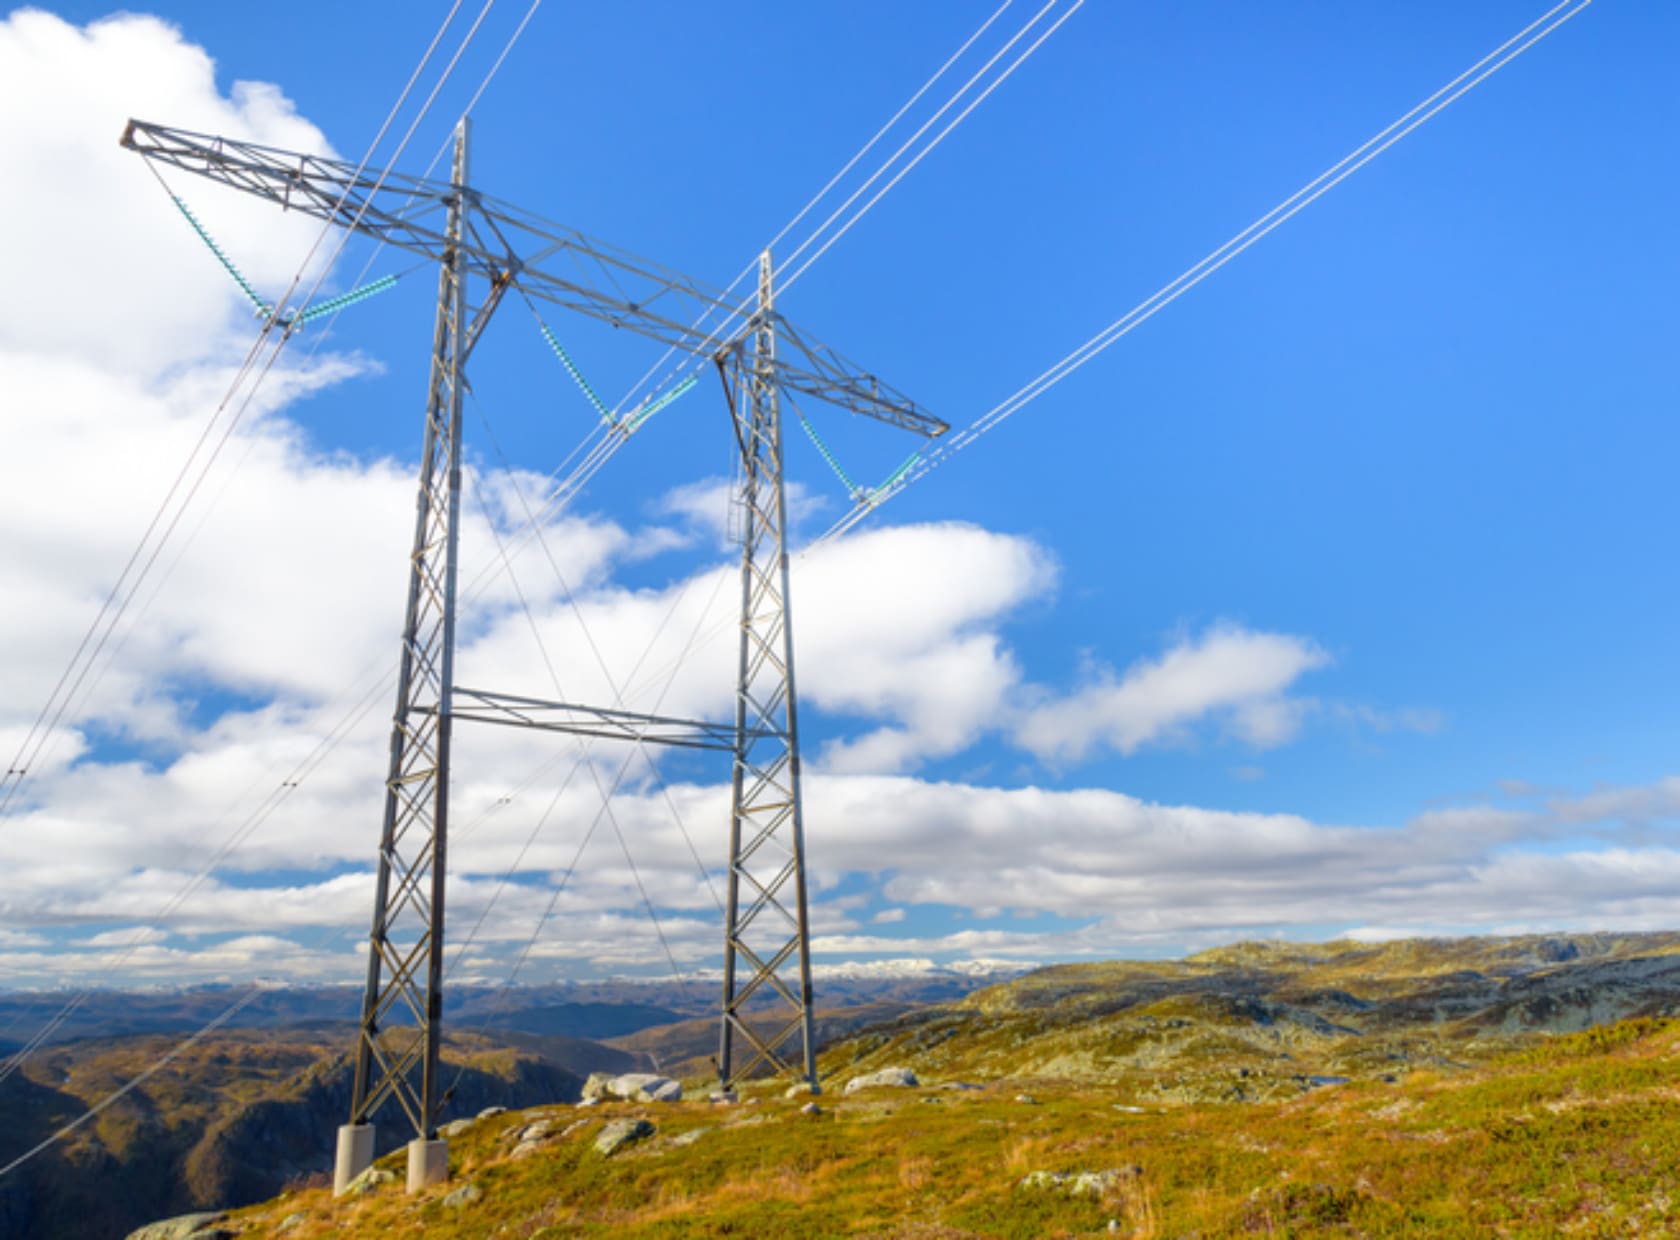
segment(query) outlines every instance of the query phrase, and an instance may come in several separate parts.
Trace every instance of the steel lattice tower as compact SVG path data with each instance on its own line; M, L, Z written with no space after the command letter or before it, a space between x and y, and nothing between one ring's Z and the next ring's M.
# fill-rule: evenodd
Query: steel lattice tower
M741 454L742 590L719 1064L720 1084L727 1089L736 1078L735 1045L738 1036L753 1053L739 1073L743 1078L763 1063L785 1072L795 1067L782 1049L797 1039L800 1071L813 1091L818 1090L813 1032L800 759L798 740L781 414L776 372L776 338L770 253L759 258L758 309L745 342L722 360ZM750 1007L763 990L777 1015L762 1029L747 1018ZM750 973L743 983L736 972L743 963Z
M379 845L367 978L360 1023L350 1123L340 1129L335 1185L340 1190L373 1160L376 1108L395 1097L416 1134L409 1146L409 1190L447 1177L447 1144L438 1139L451 735L460 720L730 753L732 798L719 1071L725 1086L760 1069L797 1074L817 1088L788 559L781 402L792 391L930 438L949 429L887 385L793 328L774 308L770 255L760 256L758 294L750 314L724 293L482 194L468 184L468 125L457 130L451 181L438 182L131 120L121 143L156 163L189 172L439 263L439 281L405 619ZM455 681L454 653L466 361L505 294L512 289L715 362L723 377L741 457L742 593L734 726L464 687ZM626 438L670 397L665 396L612 423ZM268 309L268 330L294 331L306 318ZM751 1055L737 1064L737 1039Z
M448 206L429 377L414 535L379 850L367 977L359 1029L349 1132L342 1140L368 1146L340 1160L348 1167L372 1157L370 1116L387 1096L397 1098L421 1141L435 1141L441 1094L439 1083L451 736L461 474L464 338L467 275L460 247L465 204L459 192ZM467 185L468 129L464 122L456 136L451 181L457 188ZM386 1014L400 1002L414 1021L411 1032L386 1033ZM412 1075L417 1061L421 1072L417 1088Z

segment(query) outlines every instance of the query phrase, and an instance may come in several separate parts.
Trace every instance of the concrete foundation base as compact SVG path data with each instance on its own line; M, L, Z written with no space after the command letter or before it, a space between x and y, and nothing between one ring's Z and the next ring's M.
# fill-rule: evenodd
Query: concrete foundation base
M341 1195L351 1182L372 1164L374 1155L374 1126L370 1124L340 1126L338 1130L334 1174L334 1195Z
M448 1178L448 1142L442 1139L430 1140L416 1138L408 1144L407 1191L411 1194L419 1192L432 1185L445 1182Z

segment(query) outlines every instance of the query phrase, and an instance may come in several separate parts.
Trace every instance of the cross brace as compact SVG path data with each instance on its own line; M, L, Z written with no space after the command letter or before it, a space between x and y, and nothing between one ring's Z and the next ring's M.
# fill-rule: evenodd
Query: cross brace
M655 743L675 747L733 751L736 742L733 724L697 721L497 693L456 686L453 715L457 719L635 742Z

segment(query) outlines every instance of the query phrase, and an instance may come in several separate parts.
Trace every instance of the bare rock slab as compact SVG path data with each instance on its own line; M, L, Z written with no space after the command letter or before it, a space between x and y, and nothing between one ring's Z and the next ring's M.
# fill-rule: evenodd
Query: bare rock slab
M1127 1181L1139 1178L1143 1171L1137 1165L1096 1171L1033 1171L1018 1182L1017 1188L1056 1191L1075 1197L1106 1197Z
M213 1211L187 1214L151 1223L130 1233L126 1240L187 1240L195 1233L209 1231L226 1215L222 1212Z
M684 1093L679 1082L656 1074L638 1073L625 1074L593 1073L587 1080L582 1091L584 1102L613 1099L646 1102L680 1102Z
M912 1070L902 1067L890 1067L851 1079L845 1086L844 1093L849 1094L865 1089L883 1087L916 1087L920 1083Z
M449 1208L459 1208L470 1205L481 1199L483 1195L483 1190L475 1184L468 1183L452 1191L443 1198L442 1204Z
M611 1157L626 1147L653 1135L656 1131L654 1125L644 1119L627 1119L612 1122L604 1126L596 1138L594 1148L604 1157Z

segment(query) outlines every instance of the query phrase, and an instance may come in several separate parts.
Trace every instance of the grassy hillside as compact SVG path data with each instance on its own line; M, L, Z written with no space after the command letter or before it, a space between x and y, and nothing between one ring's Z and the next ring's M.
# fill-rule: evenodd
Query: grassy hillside
M550 1074L647 1065L689 1075L690 1097L705 1098L716 1021L691 1019L625 1034L614 1046L530 1032L457 1039L451 1052L469 1067L450 1114L472 1116L489 1104L550 1106L476 1122L450 1139L454 1178L448 1188L410 1200L394 1185L336 1202L316 1186L348 1100L344 1029L258 1033L202 1045L20 1181L0 1182L0 1235L54 1235L18 1219L48 1220L64 1236L120 1235L113 1202L134 1222L293 1191L221 1224L249 1235L326 1236L794 1235L1015 1236L1109 1234L1149 1235L1680 1235L1672 1212L1680 1023L1680 935L1658 934L1313 944L1241 943L1177 961L1062 965L919 1005L897 997L833 1009L819 1023L826 1094L813 1115L771 1081L753 1083L740 1105L553 1106L577 1095ZM1 1148L66 1117L131 1073L155 1049L133 1040L53 1048L0 1090L0 1109L23 1120L0 1136ZM658 1131L608 1160L593 1149L604 1123L646 1118ZM846 1080L889 1065L914 1069L922 1086L843 1094ZM90 1183L116 1188L87 1210ZM394 1144L401 1124L386 1116L380 1135Z
M1421 1067L1451 1069L1523 1046L1538 1036L1579 1031L1612 1021L1680 1012L1680 936L1666 934L1412 941L1387 944L1239 944L1178 961L1055 966L979 992L953 1004L922 1008L859 1035L829 1054L836 1069L856 1071L902 1063L928 1074L983 1080L1042 1077L1112 1085L1133 1101L1250 1100L1291 1095L1313 1086L1315 1077L1389 1077Z
M1361 1080L1254 1105L1202 1103L1137 1106L1106 1088L1052 1081L998 1083L982 1089L879 1089L827 1098L816 1116L772 1090L733 1108L697 1103L504 1114L477 1123L453 1142L454 1183L411 1199L396 1182L336 1203L325 1190L303 1191L232 1216L221 1225L240 1234L315 1237L801 1236L1026 1237L1116 1234L1142 1237L1671 1235L1680 1230L1680 1108L1675 1107L1680 1024L1645 1018L1553 1039L1452 1074L1416 1069L1393 1081ZM655 1135L607 1159L592 1144L605 1122L636 1114L655 1123ZM519 1134L545 1114L556 1121L535 1154L511 1158ZM1038 1173L1088 1174L1083 1194L1045 1181ZM447 1195L465 1188L472 1201L446 1205Z

